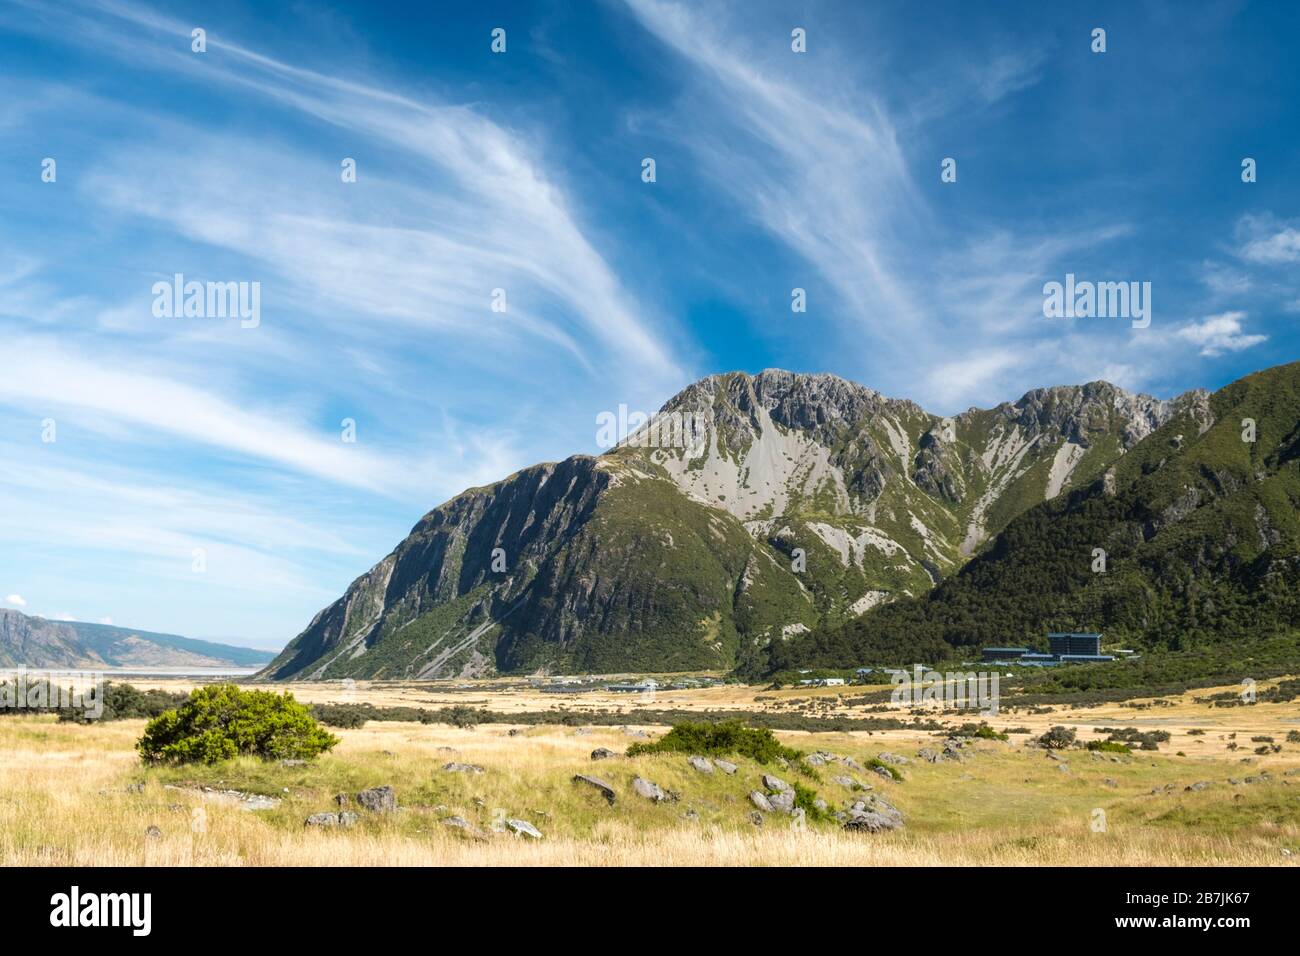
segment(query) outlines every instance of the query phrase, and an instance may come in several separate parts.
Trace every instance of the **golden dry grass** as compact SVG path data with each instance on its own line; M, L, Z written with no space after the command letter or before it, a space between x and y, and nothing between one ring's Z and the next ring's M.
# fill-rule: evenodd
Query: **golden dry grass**
M674 755L590 762L593 747L625 750L629 737L615 728L529 727L512 736L502 724L467 730L441 725L378 723L340 733L342 744L311 769L285 768L243 760L217 769L145 770L132 751L143 721L76 726L37 716L0 720L0 865L467 865L816 865L1288 865L1300 859L1300 777L1283 776L1297 762L1286 754L1250 761L1217 752L1186 756L1136 754L1117 763L1075 750L1068 775L1040 751L995 742L981 743L965 763L909 764L902 784L867 778L908 816L904 831L874 835L846 833L831 823L794 830L787 819L771 816L760 830L750 824L745 796L763 769L745 760L736 777L698 775ZM320 832L302 827L306 814L331 809L332 793L390 782L406 809L388 820L368 817L354 830ZM900 731L887 735L782 733L783 740L804 750L823 749L867 759L886 748L911 755L934 738ZM474 843L439 822L453 812L486 829L500 807L536 823L547 835L540 843L498 834ZM234 786L282 796L282 808L256 813L203 800L194 792L164 789L168 782ZM630 795L627 784L638 773L682 793L681 804L653 805ZM613 808L569 779L578 771L603 775L624 795ZM452 759L483 764L489 773L472 776L440 773L441 764ZM1224 780L1270 769L1273 782L1231 787ZM824 773L817 790L834 804L845 796ZM1091 832L1090 813L1097 807L1106 810L1107 832ZM1184 785L1204 778L1215 785L1202 793L1183 792ZM1167 782L1175 791L1150 795Z

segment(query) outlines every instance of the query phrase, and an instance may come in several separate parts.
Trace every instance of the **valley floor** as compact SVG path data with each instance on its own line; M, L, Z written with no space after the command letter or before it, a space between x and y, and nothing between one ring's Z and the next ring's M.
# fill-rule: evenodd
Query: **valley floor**
M1216 709L1192 700L1213 691L1195 691L1153 709L1119 705L1000 715L989 724L1039 732L1056 723L1076 727L1086 740L1101 726L1168 730L1172 736L1158 751L1115 756L1068 749L1051 758L1024 734L970 743L959 761L926 762L915 757L920 748L942 749L943 736L911 729L869 733L778 732L781 741L806 752L823 751L864 764L883 751L906 756L901 782L847 770L836 760L816 770L817 778L739 758L736 774L698 772L683 755L621 756L633 740L657 736L666 728L489 724L466 730L447 725L372 721L356 730L337 730L341 745L312 765L288 766L242 759L210 768L144 768L133 751L143 720L76 726L40 716L0 717L0 865L835 865L1293 865L1300 861L1300 745L1284 743L1280 753L1256 756L1251 736L1270 736L1280 743L1300 725L1300 707L1293 703ZM835 810L857 797L833 778L850 775L904 813L904 828L884 833L845 832L834 820L810 821L801 829L787 816L771 812L756 826L749 797L765 772L810 787ZM457 691L433 685L362 685L346 699L430 707L459 703L531 713L560 703L551 695L496 683ZM858 688L781 691L727 687L660 693L654 706L677 709L841 708ZM387 784L395 789L400 810L387 815L360 811L356 826L324 830L303 826L309 814L337 811L333 796ZM650 803L631 788L637 775L677 794L676 801ZM583 693L567 707L648 706L616 694L600 700ZM300 700L339 700L338 684L292 687ZM591 787L572 781L577 773L602 777L617 791L613 806ZM544 835L538 840L515 836L502 826L506 819L525 820ZM262 795L270 808L249 810L221 790ZM442 768L450 762L482 766L484 773L450 772ZM454 815L469 826L460 830L443 822ZM593 761L597 747L620 755ZM969 722L971 715L948 715L947 723Z

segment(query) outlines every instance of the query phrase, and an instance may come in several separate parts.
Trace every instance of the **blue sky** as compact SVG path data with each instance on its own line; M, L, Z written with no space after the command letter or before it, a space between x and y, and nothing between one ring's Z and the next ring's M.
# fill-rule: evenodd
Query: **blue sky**
M943 414L1015 398L1033 387L1103 379L1164 397L1295 359L1300 338L1300 57L1300 6L1280 3L686 3L651 0L458 4L203 4L0 0L0 334L7 345L0 408L0 607L279 648L440 501L537 461L596 451L596 415L622 405L651 412L686 383L709 373L770 367L833 372ZM1043 317L1043 283L1078 279L1152 283L1152 323ZM180 272L189 280L261 283L260 325L244 329L236 318L155 318L153 285ZM940 182L940 163L955 158L957 182ZM806 29L807 53L791 51L792 29ZM1242 183L1242 158L1257 161L1257 182ZM794 287L806 289L807 312L790 311ZM357 182L342 182L342 159L356 159ZM191 51L194 28L206 29L207 52ZM641 181L643 158L656 160L656 182ZM1106 52L1091 52L1095 27L1106 29ZM506 290L506 312L492 311L492 289ZM506 30L506 52L489 48L496 27ZM342 420L356 421L356 442L342 441ZM42 181L43 159L57 161L55 181Z

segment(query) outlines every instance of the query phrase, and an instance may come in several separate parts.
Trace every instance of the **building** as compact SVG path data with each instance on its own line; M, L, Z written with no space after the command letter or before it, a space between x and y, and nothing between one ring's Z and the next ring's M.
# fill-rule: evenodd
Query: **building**
M606 687L607 691L627 693L632 693L651 692L657 690L659 686L658 682L653 679L647 679L634 683L621 683L611 684Z
M1101 655L1101 644L1102 634L1094 632L1049 632L1048 639L1051 653L1058 657L1071 656L1096 657Z
M983 661L1017 660L1030 653L1030 649L1023 647L987 647L982 650Z
M1103 655L1100 648L1102 635L1096 632L1049 632L1048 637L1050 649L1048 653L1035 652L1023 647L987 647L982 650L983 662L1009 662L1023 665L1044 666L1055 666L1059 664L1108 662L1116 659L1110 655Z

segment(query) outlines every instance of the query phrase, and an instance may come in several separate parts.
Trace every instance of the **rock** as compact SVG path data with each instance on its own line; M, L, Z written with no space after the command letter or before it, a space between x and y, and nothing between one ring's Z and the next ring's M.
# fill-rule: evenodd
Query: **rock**
M750 793L749 798L757 809L764 812L773 812L773 807L767 796L760 791L755 790Z
M703 773L710 774L713 772L713 764L707 759L700 756L693 755L688 758L688 763L696 770Z
M588 735L592 732L591 728L583 727L574 731L574 736L583 736Z
M279 765L286 767L300 767L308 765L308 761L301 759L286 759L288 758L279 760Z
M866 789L861 783L853 777L845 775L838 775L831 778L832 782L851 790Z
M818 798L814 801L814 807L819 811L823 813L827 812L830 809L828 804L824 799Z
M397 808L397 803L395 791L391 786L386 785L367 789L357 793L357 802L364 808L372 812L381 813L395 812Z
M339 826L346 828L354 826L359 820L359 815L351 811L344 811L337 814Z
M1207 789L1210 785L1210 783L1206 781L1199 781L1185 787L1184 792L1198 792Z
M1060 759L1057 755L1050 750L1045 751L1045 757L1050 760L1055 761L1059 761Z
M793 810L795 805L795 793L791 790L785 790L768 795L768 800L774 811L783 812L789 812Z
M467 836L478 841L487 841L488 835L483 831L470 822L459 816L453 816L440 821L447 826L459 830Z
M155 825L150 825L146 830L146 837L152 840L157 840L161 839L162 835L161 829Z
M1103 785L1112 788L1117 788L1119 784L1117 781L1112 778L1107 778L1103 781Z
M600 778L588 775L578 774L572 778L573 782L586 784L600 792L611 806L615 804L616 798L616 792L612 785Z
M792 789L788 783L781 779L772 775L764 774L762 780L764 787L771 791L788 791Z
M1068 763L1060 763L1057 768L1060 772L1067 774L1071 773L1070 771Z
M753 810L750 814L749 818L752 824L758 827L763 826L764 820L763 814L757 810Z
M855 760L851 757L844 757L842 763L849 769L861 773L866 773L865 769Z
M617 753L607 748L597 748L591 752L590 759L595 760L600 760L607 759L619 756Z
M941 755L937 752L928 748L921 748L917 754L918 758L928 763L936 763L941 759Z
M815 753L804 756L803 760L808 766L815 767L821 767L825 766L827 762L826 759L819 754Z
M646 739L650 736L647 732L637 729L625 729L625 734L630 737L642 739Z
M351 805L352 799L350 795L345 793L339 793L333 798L336 805L340 807L345 807Z
M878 766L872 766L871 770L883 779L892 781L895 780L894 776L886 768Z
M531 839L538 840L543 839L542 833L528 821L512 818L508 818L506 821L507 826L517 835L527 837Z
M910 762L907 758L900 755L889 752L882 752L877 756L879 760L886 763L896 765L905 765Z
M734 775L738 769L738 765L725 760L715 758L713 761L715 767L729 775Z
M332 813L317 813L309 816L305 821L304 825L310 827L334 827L338 825L339 821L338 814Z
M485 773L485 769L481 766L472 764L455 762L450 762L443 765L442 769L446 772L455 773L460 773L481 774Z
M518 728L512 728L507 731L507 736L513 737L521 735L521 730Z
M142 794L145 789L145 782L137 782L128 785L125 789L127 793L138 794Z
M655 802L661 802L665 800L666 796L662 789L657 785L638 776L633 779L632 784L634 791L639 795Z
M944 744L944 748L942 754L942 758L951 761L961 761L965 759L965 755L960 752L960 744L950 741Z
M869 811L859 811L850 813L843 827L846 831L875 833L891 831L897 829L901 826L900 822L881 813Z

